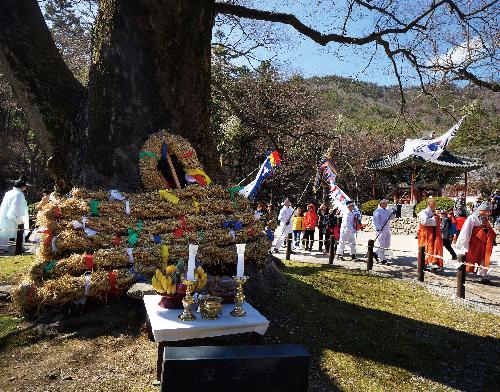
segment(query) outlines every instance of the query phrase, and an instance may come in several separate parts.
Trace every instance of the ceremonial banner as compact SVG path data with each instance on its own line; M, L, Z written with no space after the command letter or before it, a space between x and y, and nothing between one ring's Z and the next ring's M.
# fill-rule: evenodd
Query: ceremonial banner
M421 139L407 139L405 142L404 151L398 156L401 158L406 158L412 155L420 156L426 160L435 160L440 156L450 141L456 134L461 124L465 117L462 117L456 125L455 125L443 135L437 138L429 140Z
M272 173L273 169L281 163L281 160L277 151L273 151L272 153L268 155L266 159L260 168L255 179L250 183L238 192L248 198L253 199L263 180Z
M324 180L329 186L331 183L335 183L338 171L337 170L330 159L324 159L321 163L318 169L315 180L314 187L316 189L318 189L321 183L321 180Z

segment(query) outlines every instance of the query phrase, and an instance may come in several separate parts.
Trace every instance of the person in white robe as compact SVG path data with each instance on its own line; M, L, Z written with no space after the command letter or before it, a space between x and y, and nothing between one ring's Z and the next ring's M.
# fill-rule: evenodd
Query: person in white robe
M279 225L275 231L275 237L273 243L273 252L278 253L279 248L283 245L285 240L287 239L289 233L292 233L292 221L293 209L291 206L290 200L288 198L284 200L282 209L280 211L278 217Z
M491 258L493 245L496 238L496 234L489 222L489 217L491 213L491 205L484 201L465 221L456 243L458 253L465 255L467 265L466 272L476 272L481 278L480 283L490 284L490 277L488 273L491 263ZM476 265L483 268L475 268Z
M24 192L30 184L27 183L26 177L22 176L20 179L15 181L14 186L10 191L6 192L0 205L0 249L6 251L9 244L9 238L16 238L17 234L18 225L24 224L25 230L23 234L23 243L25 235L28 231L29 227L29 222L28 207Z
M356 243L357 221L356 213L354 211L355 206L353 201L347 201L346 205L346 209L342 210L342 220L340 230L340 235L339 242L337 250L337 256L343 258L344 249L347 243L350 247L351 260L356 260Z
M377 261L379 261L383 264L387 264L386 253L386 249L390 247L391 239L391 226L390 221L395 217L394 210L387 210L388 203L387 199L380 199L378 208L374 211L372 219L373 224L377 234L376 240L376 244L377 249L374 255Z

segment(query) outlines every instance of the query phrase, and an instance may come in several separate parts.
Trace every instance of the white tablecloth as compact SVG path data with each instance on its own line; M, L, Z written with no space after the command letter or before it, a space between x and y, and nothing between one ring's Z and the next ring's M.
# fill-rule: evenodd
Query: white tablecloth
M210 320L202 319L200 313L194 312L197 318L192 321L181 321L177 316L182 313L182 309L167 309L161 308L158 304L160 301L161 297L157 295L144 295L144 301L148 317L150 321L155 342L170 341L175 341L226 335L250 332L256 332L262 335L265 333L269 325L269 321L248 303L244 303L243 308L247 313L245 317L234 317L230 315L230 311L234 308L235 304L227 304L223 305L222 315L217 320Z

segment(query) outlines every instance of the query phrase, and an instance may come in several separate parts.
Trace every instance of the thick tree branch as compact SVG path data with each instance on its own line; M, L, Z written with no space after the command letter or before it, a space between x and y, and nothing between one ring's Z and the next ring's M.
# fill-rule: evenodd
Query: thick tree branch
M254 9L238 5L223 3L215 3L214 11L218 13L232 15L250 19L274 22L290 25L302 34L307 36L319 44L324 46L331 42L346 44L361 45L369 44L378 40L385 35L394 34L403 34L418 26L423 19L437 8L447 2L444 0L433 4L424 12L418 16L412 21L401 27L397 28L389 28L374 32L362 37L354 37L332 33L333 34L324 34L305 25L293 14L279 13Z
M457 68L459 69L451 70L451 72L456 75L456 79L469 81L481 87L483 87L495 92L500 92L500 86L498 82L488 82L481 79L467 70L466 68Z
M478 34L482 40L481 34L470 24L470 19L478 14L486 11L499 0L492 1L479 8L468 13L462 11L455 1L451 0L434 1L419 15L409 22L404 22L386 8L371 5L369 1L353 0L349 7L346 18L346 22L350 15L353 3L372 11L377 12L387 17L398 24L398 27L390 27L381 29L364 36L356 37L345 35L345 23L341 34L324 34L303 24L295 15L254 9L234 4L222 3L215 3L214 10L217 13L258 20L280 23L289 25L302 34L310 38L317 43L324 46L332 42L349 45L364 45L372 43L383 45L386 54L392 64L401 90L402 86L401 78L395 63L395 56L402 53L415 69L420 79L423 88L422 70L441 71L450 72L458 78L469 81L481 87L487 88L493 91L498 91L499 87L498 83L486 81L471 73L462 67L452 67L445 69L441 67L430 67L419 63L409 48L392 50L389 43L391 38L398 35L403 35L411 31L423 31L428 29L428 22L435 12L442 7L448 7L457 17L461 21ZM404 106L404 96L402 102Z
M51 169L56 177L59 188L64 191L70 186L71 176L71 156L70 149L79 111L84 97L84 89L74 77L62 59L55 45L36 0L3 0L0 15L0 72L5 73L16 97L23 108L46 153L52 157L52 161L57 162Z

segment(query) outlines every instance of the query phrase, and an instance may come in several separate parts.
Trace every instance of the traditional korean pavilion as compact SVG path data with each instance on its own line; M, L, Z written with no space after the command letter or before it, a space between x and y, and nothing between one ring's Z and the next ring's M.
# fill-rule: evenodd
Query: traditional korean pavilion
M386 177L394 186L395 194L400 189L405 187L410 188L410 203L417 203L421 198L424 191L432 191L440 195L443 188L447 185L459 181L463 175L464 181L464 191L467 195L467 176L468 172L479 169L483 164L479 159L456 155L445 149L437 159L429 160L417 155L403 156L401 150L371 161L366 165L366 169L373 172L373 196L375 199L375 182L376 174L379 173Z

